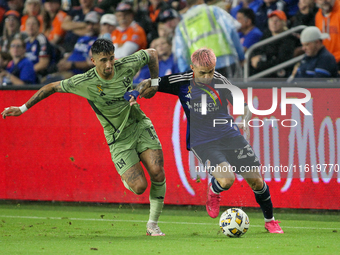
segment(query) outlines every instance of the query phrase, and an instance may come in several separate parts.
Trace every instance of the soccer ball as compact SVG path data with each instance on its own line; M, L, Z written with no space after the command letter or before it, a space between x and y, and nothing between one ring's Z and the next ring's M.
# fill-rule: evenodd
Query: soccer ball
M223 212L223 213L220 218L219 224L222 231L226 236L231 237L239 237L245 234L247 231L249 227L249 219L246 213L242 210L238 208L231 208Z

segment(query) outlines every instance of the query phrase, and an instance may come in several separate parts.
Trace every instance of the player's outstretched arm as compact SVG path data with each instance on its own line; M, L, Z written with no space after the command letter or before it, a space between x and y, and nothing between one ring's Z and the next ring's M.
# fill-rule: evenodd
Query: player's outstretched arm
M158 54L156 50L150 48L145 50L149 56L149 61L148 66L150 73L151 80L152 79L157 79L158 82L159 73L159 69ZM157 84L158 86L158 83Z
M44 86L35 93L25 104L20 107L10 106L12 107L5 108L5 109L1 114L4 120L7 116L19 116L33 106L42 100L46 98L56 92L64 92L61 87L60 82L58 81Z
M140 98L144 97L145 98L149 99L153 97L156 93L158 90L158 86L151 86L151 79L145 79L137 85L136 89L140 94Z

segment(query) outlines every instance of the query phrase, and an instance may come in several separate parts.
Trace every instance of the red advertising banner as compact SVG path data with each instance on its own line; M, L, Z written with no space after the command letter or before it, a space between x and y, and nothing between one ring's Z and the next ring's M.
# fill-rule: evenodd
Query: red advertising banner
M121 203L148 203L148 188L143 195L138 196L125 189L115 169L103 134L103 130L86 99L70 94L55 94L41 102L19 117L0 120L0 199L75 201ZM340 209L340 102L334 95L339 94L339 89L309 89L313 98L303 105L312 115L304 115L297 106L287 105L286 115L282 115L281 99L278 97L278 106L272 114L265 116L253 115L250 122L251 128L250 142L263 165L262 172L265 180L270 188L272 199L275 207L292 208ZM208 173L198 171L196 159L185 148L186 118L180 104L175 96L158 93L152 100L140 99L139 103L146 114L152 120L163 147L167 185L166 204L178 204L205 205L208 177ZM230 190L223 193L221 204L225 206L258 206L249 185L238 175L234 184ZM0 108L22 104L36 92L35 91L0 91ZM259 110L271 109L273 102L273 94L271 89L254 89L250 104ZM300 98L305 95L290 93L289 98ZM246 100L247 90L243 90ZM241 118L234 118L237 123ZM277 96L281 96L279 88Z

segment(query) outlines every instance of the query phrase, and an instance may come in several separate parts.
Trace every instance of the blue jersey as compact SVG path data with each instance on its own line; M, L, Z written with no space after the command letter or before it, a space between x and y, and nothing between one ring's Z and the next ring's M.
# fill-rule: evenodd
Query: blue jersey
M68 59L68 61L77 62L81 62L86 61L89 56L89 52L91 48L92 45L97 38L96 36L83 36L78 39L76 45L75 43L74 49ZM83 70L79 69L73 69L72 71L76 74L83 73Z
M33 42L30 41L30 37L25 40L26 44L26 53L25 55L34 65L39 62L39 57L51 57L51 53L52 51L50 43L49 43L47 38L43 34L39 34Z
M6 70L13 75L17 77L23 81L27 84L36 84L37 82L36 78L36 74L33 67L33 63L27 58L23 58L15 65L13 61L10 62L7 67Z
M256 27L254 27L249 33L245 35L241 32L238 33L239 37L240 37L240 41L243 47L247 48L248 49L254 44L260 41L263 35L263 33Z
M305 56L302 60L300 65L297 71L295 78L321 78L338 77L337 63L333 55L324 47L320 49L316 56L312 57Z
M186 140L188 149L207 142L219 140L223 137L235 137L241 135L237 125L229 125L233 119L228 111L228 100L232 105L233 101L231 92L226 89L215 89L213 84L230 84L228 80L219 73L215 72L213 81L208 85L197 85L193 79L193 71L165 76L160 78L158 91L171 94L178 96L187 118L187 135ZM205 94L207 99L207 115L202 115L201 109L202 104L201 99L202 94ZM214 126L214 119L219 119L228 120L227 124Z

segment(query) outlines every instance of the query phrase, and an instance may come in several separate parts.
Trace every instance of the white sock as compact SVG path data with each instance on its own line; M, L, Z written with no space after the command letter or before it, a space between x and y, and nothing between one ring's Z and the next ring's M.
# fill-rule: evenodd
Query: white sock
M274 217L270 219L265 219L267 218L263 219L266 221L264 222L270 222L276 219Z

